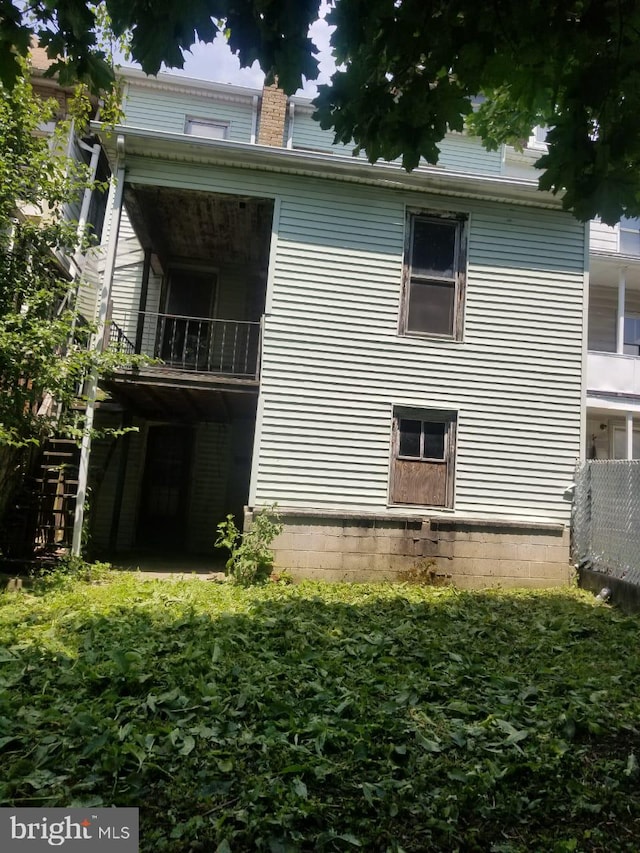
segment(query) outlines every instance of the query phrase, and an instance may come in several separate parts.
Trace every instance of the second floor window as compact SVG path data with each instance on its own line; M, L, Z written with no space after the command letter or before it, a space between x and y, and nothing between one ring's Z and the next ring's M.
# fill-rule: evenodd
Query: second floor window
M185 125L185 134L204 138L219 139L228 139L229 123L227 122L210 119L192 118L187 117Z
M452 215L433 216L418 214L409 214L408 235L405 257L400 327L400 334L461 339L465 278L464 218Z

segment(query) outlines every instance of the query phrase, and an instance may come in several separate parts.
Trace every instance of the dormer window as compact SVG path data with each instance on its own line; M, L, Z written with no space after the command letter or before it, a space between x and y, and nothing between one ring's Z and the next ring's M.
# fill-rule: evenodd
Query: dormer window
M211 119L187 117L185 124L185 134L203 138L216 139L228 139L229 122Z

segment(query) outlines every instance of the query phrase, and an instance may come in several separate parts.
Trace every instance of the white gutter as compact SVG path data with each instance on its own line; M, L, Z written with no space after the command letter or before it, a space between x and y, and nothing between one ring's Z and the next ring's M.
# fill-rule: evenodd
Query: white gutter
M400 190L419 190L442 194L474 197L492 200L507 201L536 207L561 209L560 193L556 196L538 190L537 181L501 175L480 175L454 171L435 166L425 166L408 173L400 165L386 162L373 164L347 155L282 148L225 140L216 140L136 127L117 126L112 133L126 137L128 156L170 157L175 160L178 153L182 160L265 170L362 183ZM113 141L102 130L101 123L92 123L91 130L100 134L105 148L113 155Z
M258 96L254 95L252 99L251 131L250 141L251 145L256 143L257 135L258 107Z
M295 106L292 100L289 103L289 118L288 133L286 145L286 149L293 149L293 138L295 115Z

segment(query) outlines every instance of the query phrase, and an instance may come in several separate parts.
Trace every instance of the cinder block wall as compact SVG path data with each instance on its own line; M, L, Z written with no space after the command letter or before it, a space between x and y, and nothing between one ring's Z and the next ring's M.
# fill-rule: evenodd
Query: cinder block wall
M549 587L569 584L571 574L569 555L569 529L561 525L480 520L426 519L419 517L405 517L280 513L285 530L274 542L275 569L287 569L295 579L319 579L335 581L378 581L406 579L417 571L437 583L451 583L464 588L479 588L495 586L526 587ZM252 523L253 512L247 511L245 525Z

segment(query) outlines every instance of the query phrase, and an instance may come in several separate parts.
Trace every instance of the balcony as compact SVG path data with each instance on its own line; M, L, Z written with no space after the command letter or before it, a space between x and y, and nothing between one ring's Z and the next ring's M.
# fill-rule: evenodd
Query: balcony
M640 358L635 356L606 352L593 352L589 351L587 357L587 388L589 392L596 392L610 394L621 394L629 396L640 395Z
M229 421L235 418L254 418L259 380L259 362L261 323L245 321L210 319L152 312L141 312L133 317L121 316L110 322L109 346L127 354L139 353L156 358L159 362L136 368L119 370L103 379L102 384L114 400L125 406L134 415L152 420L164 420L184 423L206 421Z
M241 379L257 380L259 370L260 322L214 319L140 311L135 344L119 324L112 320L109 337L110 347L129 354L140 353L155 357L163 362L154 369L204 374Z

